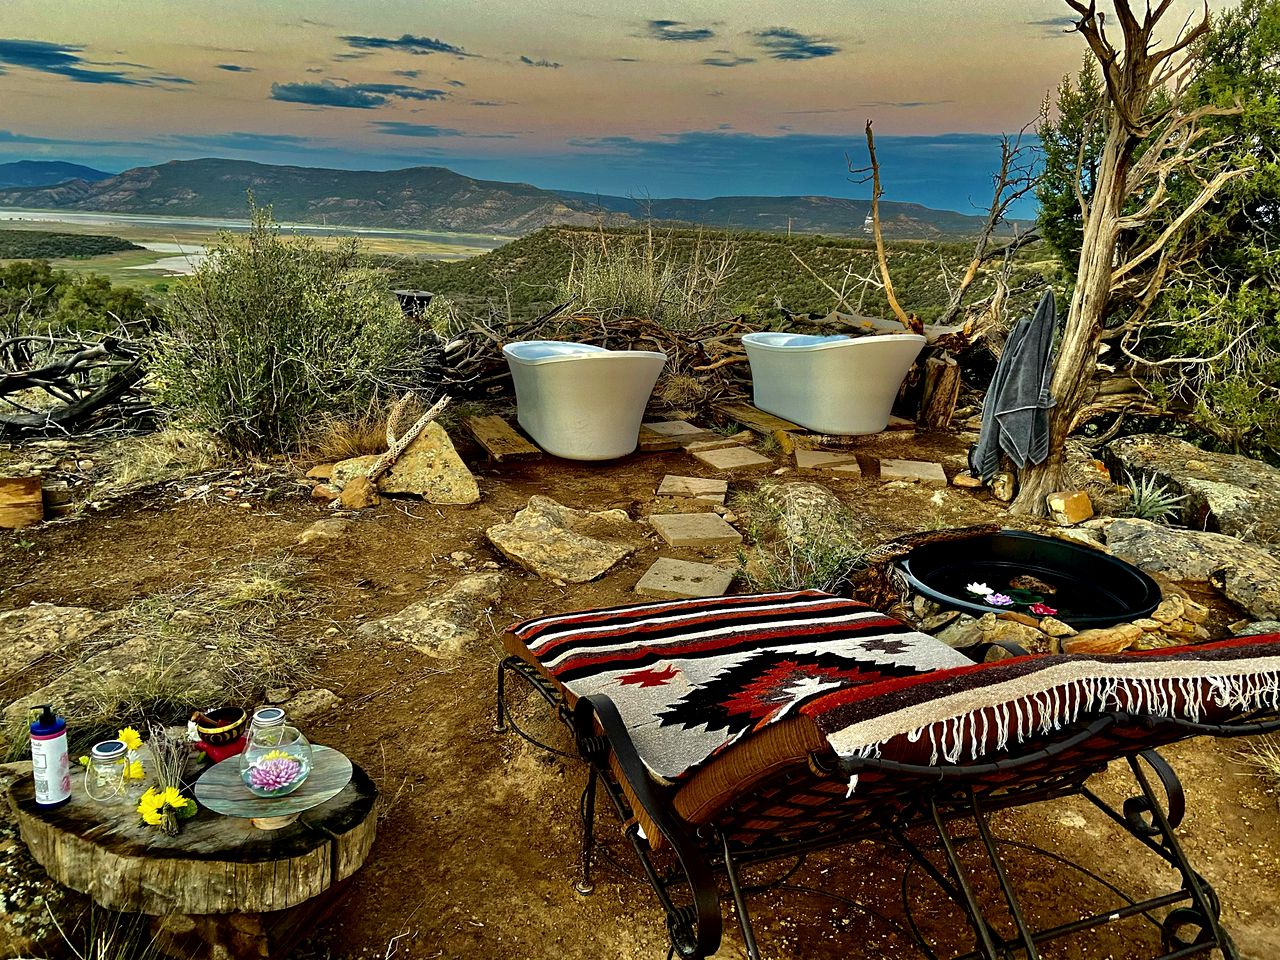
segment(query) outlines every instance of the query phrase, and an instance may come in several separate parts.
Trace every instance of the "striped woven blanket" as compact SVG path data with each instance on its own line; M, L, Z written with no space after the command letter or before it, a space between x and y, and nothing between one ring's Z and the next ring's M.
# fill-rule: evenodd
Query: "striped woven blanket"
M571 701L584 695L605 694L615 703L645 764L660 780L675 782L745 735L797 712L810 719L839 756L881 756L930 764L974 761L1102 711L1119 711L1211 722L1274 705L1280 700L1280 635L1113 656L1029 656L976 665L952 648L860 603L811 591L642 604L532 619L512 626L510 632L563 688Z

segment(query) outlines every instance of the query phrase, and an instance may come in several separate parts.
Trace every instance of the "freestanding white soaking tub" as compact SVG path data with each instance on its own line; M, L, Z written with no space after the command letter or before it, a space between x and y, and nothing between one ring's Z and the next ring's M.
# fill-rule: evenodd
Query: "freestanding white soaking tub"
M926 342L924 336L913 334L895 334L861 337L804 335L772 332L746 334L743 338L753 378L754 406L818 433L845 435L877 433L886 428L894 400L905 377Z
M634 452L647 402L666 361L665 353L644 351L615 351L591 345L557 341L523 341L502 347L513 377L517 403L517 418L521 427L549 454L571 460L609 460Z

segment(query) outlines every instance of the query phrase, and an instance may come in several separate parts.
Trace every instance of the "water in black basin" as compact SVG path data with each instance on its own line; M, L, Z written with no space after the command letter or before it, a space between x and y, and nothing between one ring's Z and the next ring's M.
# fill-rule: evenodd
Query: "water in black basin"
M916 591L945 606L975 613L1014 611L1044 615L1028 608L1036 601L1057 612L1053 615L1076 628L1101 627L1149 616L1161 599L1158 585L1142 571L1108 554L1071 542L1018 531L1002 531L996 534L928 544L914 549L900 564ZM969 584L980 584L1015 601L1009 604L991 604L986 596L969 591Z

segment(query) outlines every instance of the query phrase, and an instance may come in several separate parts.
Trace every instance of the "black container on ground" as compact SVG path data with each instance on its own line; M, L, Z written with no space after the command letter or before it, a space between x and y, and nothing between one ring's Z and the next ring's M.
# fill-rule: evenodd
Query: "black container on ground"
M947 608L958 609L979 616L989 612L1026 611L1024 607L987 605L966 589L969 583L985 584L998 593L1006 593L1013 577L1030 576L1056 587L1056 593L1046 594L1043 603L1057 610L1055 616L1076 629L1099 628L1150 616L1161 600L1160 588L1149 575L1122 560L1079 544L1020 531L1003 531L994 534L956 541L927 544L912 551L899 565L915 591Z

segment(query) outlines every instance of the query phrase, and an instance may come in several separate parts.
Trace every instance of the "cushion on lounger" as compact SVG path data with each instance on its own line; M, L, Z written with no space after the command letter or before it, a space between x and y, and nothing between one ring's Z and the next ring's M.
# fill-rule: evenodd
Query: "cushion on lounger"
M1120 712L1212 722L1276 704L1280 692L1280 636L1253 637L1196 646L1101 656L1029 655L977 666L950 647L862 604L812 590L635 605L532 619L509 628L508 649L535 663L574 700L581 695L606 694L616 704L643 760L655 776L667 782L686 781L702 766L710 780L721 754L747 782L824 744L841 757L877 756L920 764L963 763L1004 754L1093 714Z
M510 627L508 649L533 661L565 690L570 703L580 696L605 693L616 704L647 767L660 779L674 782L747 733L768 727L818 695L970 663L965 657L944 644L862 604L814 591L802 591L642 604L533 619Z

